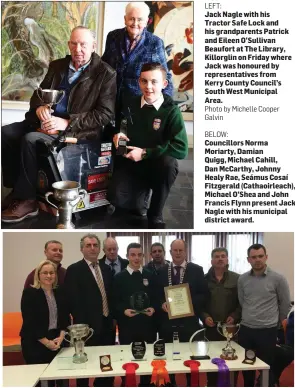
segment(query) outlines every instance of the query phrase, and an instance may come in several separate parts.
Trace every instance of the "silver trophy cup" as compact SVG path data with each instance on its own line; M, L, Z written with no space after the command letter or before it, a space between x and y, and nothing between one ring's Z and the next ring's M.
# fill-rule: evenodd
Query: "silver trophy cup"
M63 98L65 94L66 93L62 90L58 90L48 89L37 88L36 93L39 99L41 100L44 105L48 105L50 109L54 104L58 104Z
M67 326L68 332L65 333L65 340L75 347L75 353L73 357L73 362L79 364L84 363L88 361L87 355L84 351L85 342L93 335L94 330L91 328L86 324L74 324L76 325ZM70 336L70 340L67 339L66 336Z
M61 181L51 184L55 192L47 192L45 195L46 201L53 206L58 209L58 217L56 229L74 229L75 227L73 223L71 222L73 209L78 203L78 202L84 198L88 191L81 189L80 183L73 181ZM58 207L47 198L51 195L61 204Z
M234 360L238 358L236 354L236 350L231 346L231 340L238 332L240 328L240 324L229 324L218 322L217 329L218 333L226 338L227 342L226 346L222 349L222 353L219 357L226 360Z
M43 104L48 106L50 115L51 115L51 110L52 106L61 102L65 95L65 93L63 90L43 89L39 87L36 91L37 97L41 100ZM41 129L43 129L42 125L42 121L41 124Z

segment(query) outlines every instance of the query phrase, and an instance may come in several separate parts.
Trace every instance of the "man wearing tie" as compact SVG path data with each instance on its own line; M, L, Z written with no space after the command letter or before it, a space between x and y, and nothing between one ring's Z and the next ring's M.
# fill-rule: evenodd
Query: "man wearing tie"
M105 254L101 260L101 262L105 263L105 264L110 266L113 275L115 275L120 272L127 267L128 263L128 260L124 259L118 255L118 245L116 239L111 237L107 237L103 242L103 250Z
M160 269L157 278L159 290L161 315L160 318L161 323L160 336L165 339L165 342L172 342L173 336L173 332L178 332L180 342L188 342L193 333L200 328L199 319L201 313L206 299L208 295L208 289L205 281L202 267L187 261L186 246L184 240L176 239L171 244L171 248L170 253L173 261ZM165 299L164 287L180 284L185 283L189 285L194 311L194 316L169 320L167 306Z
M97 259L100 252L100 241L95 234L87 234L81 238L80 244L80 248L83 255L83 259L69 266L66 274L65 285L70 311L72 315L74 324L82 323L87 324L94 330L94 334L87 342L87 346L100 346L112 344L112 318L110 310L110 296L112 284L112 275L109 267ZM100 386L105 387L113 385L113 378L100 377L95 379L94 386ZM89 379L77 379L77 386L89 386Z
M173 338L173 333L177 331L180 342L188 342L192 334L200 328L199 320L205 301L208 296L208 288L204 278L203 268L193 263L187 261L186 245L184 240L176 239L171 244L170 251L172 262L166 265L160 269L156 278L158 283L159 305L160 314L159 318L160 322L160 338L163 338L167 343L172 342ZM169 320L167 305L165 298L164 287L176 285L187 283L189 286L194 313L194 315L186 317ZM175 375L170 375L171 384L176 386ZM190 386L190 374L187 374L187 386Z

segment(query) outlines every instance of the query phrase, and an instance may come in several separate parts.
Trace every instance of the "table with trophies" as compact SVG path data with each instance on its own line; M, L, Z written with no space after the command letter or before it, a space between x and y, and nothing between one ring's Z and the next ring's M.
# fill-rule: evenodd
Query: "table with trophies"
M156 364L155 360L161 363L161 371L165 368L166 376L170 373L193 373L192 363L197 366L198 373L209 372L222 374L225 370L228 377L228 382L222 386L233 386L233 371L261 370L261 386L268 386L269 366L261 360L257 358L252 350L246 350L236 343L231 341L233 335L237 332L239 325L218 324L218 330L226 337L227 341L207 341L204 335L206 329L200 329L192 335L190 342L180 344L177 335L174 342L164 344L163 340L159 339L153 344L146 344L142 342L134 342L129 345L97 346L88 347L84 345L93 332L87 325L81 324L69 326L67 335L72 346L67 348L63 348L40 376L41 386L47 386L47 380L103 377L112 376L125 376L128 368L137 375L157 375Z

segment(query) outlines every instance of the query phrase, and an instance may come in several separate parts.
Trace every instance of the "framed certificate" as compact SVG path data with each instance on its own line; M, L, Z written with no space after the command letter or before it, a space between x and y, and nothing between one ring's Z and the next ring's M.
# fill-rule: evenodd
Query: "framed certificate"
M169 319L183 318L184 317L194 316L194 311L189 287L188 283L179 284L174 286L168 286L164 288L166 300L168 311Z

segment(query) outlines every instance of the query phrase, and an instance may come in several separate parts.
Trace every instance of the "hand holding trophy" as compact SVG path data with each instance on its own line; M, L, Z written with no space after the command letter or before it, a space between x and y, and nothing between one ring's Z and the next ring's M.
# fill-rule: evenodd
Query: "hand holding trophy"
M48 112L46 110L46 115L48 119L48 114L51 118L51 114L52 106L57 104L61 102L65 95L65 93L63 90L43 89L39 87L36 91L36 93L38 97L43 104L43 106L47 106L49 110L49 112ZM45 113L43 113L43 121L42 118L42 114L38 116L40 120L41 124L41 130L43 130L44 129L42 124L45 120L44 115Z
M42 101L43 105L47 105L49 109L49 112L51 112L52 106L57 104L61 102L65 95L65 93L63 90L43 89L39 87L36 91L38 98Z

